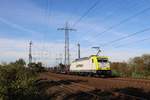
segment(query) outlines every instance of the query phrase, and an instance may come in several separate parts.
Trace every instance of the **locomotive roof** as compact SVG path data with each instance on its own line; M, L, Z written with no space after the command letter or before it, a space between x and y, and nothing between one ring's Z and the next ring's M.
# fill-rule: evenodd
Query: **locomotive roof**
M108 57L107 56L103 56L91 55L90 58L93 57L104 58L108 59Z
M90 58L96 56L94 57L103 58L109 59L108 58L107 56L102 56L92 55L88 57L78 58L80 59L75 59L73 62L85 60L89 60Z
M91 57L82 57L84 58L75 59L75 61L78 61L87 60Z

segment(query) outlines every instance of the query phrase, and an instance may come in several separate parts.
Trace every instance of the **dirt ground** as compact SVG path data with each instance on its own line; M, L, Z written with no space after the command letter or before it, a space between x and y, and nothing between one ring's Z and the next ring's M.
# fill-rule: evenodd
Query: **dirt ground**
M83 76L70 75L58 74L49 72L45 72L45 73L40 74L38 83L41 89L44 89L44 93L46 90L47 95L49 95L50 96L52 100L150 100L150 80L139 79L125 78L99 78Z

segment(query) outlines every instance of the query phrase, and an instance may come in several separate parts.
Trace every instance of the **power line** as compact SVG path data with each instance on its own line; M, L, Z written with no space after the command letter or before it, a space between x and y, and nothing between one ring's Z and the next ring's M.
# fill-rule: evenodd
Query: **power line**
M103 31L99 34L98 34L94 37L98 38L100 34L102 34L113 29L114 28L115 28L121 25L122 24L123 24L128 21L137 16L149 10L150 10L150 6L149 8L143 9L142 11L138 12L131 16L130 16L127 18L114 25L110 26L110 27Z
M149 38L147 38L139 40L125 44L120 45L116 46L115 47L115 48L119 48L124 46L133 44L138 42L142 42L148 40L150 40L150 36Z
M87 14L99 4L100 0L96 0L96 1L84 14L71 26L74 27L87 15Z
M52 0L46 0L47 7L46 8L44 11L45 13L44 12L45 18L45 22L47 26L47 29L49 29L49 24L50 22L49 17L51 17L52 9ZM47 57L45 57L46 47L47 49L46 44L46 32L44 32L43 35L43 42L42 40L43 44L42 42L43 47L42 45L42 49L41 54L42 52L41 57L43 60L42 60L44 63L44 59ZM51 19L51 21L52 21L52 20Z
M53 0L48 0L48 4L47 7L48 5L47 10L47 15L52 18L52 10L53 4ZM52 20L51 19L51 21L52 21ZM49 24L49 21L48 22Z
M146 28L146 29L141 30L137 32L130 34L126 36L121 37L117 39L110 41L107 43L103 44L104 46L117 42L128 38L136 35L150 30L150 28Z
M94 37L97 38L102 35L103 33L107 32L121 25L121 24L124 24L126 22L130 20L133 18L149 10L150 10L150 7L146 8L139 12L138 12L133 15L119 22L120 22L114 25L110 26L110 27L103 31L100 34L97 34ZM90 42L91 45L95 40L92 40ZM100 34L102 34L100 35Z

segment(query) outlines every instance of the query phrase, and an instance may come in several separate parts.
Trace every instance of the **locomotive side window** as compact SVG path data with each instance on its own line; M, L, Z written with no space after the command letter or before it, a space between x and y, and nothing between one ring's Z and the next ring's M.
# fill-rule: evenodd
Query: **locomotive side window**
M92 63L94 63L94 60L92 58Z

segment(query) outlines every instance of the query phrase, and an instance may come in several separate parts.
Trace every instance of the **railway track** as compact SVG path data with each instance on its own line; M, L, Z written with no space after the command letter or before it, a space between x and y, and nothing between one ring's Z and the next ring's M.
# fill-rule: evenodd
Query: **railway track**
M130 78L132 79L126 78L113 78L112 80L127 81L130 82L135 82L139 83L148 84L150 85L150 80L146 80L138 79L134 79Z
M95 100L99 100L100 98L100 96L93 93L87 92L90 91L94 90L96 89L92 87L88 87L84 85L73 82L71 82L68 80L64 80L63 82L60 80L63 80L58 77L55 77L55 80L50 82L54 82L59 84L59 88L61 88L63 90L69 92L67 93L72 93L73 94L78 92L79 93L83 93L89 96L92 96L92 99ZM65 83L70 83L70 85L66 85ZM45 78L44 81L46 81ZM49 81L48 79L47 81Z
M68 86L64 85L62 87L60 86L62 89L66 90L67 88L67 91L71 93L80 92L84 93L88 95L90 95L94 98L91 99L95 100L98 100L102 97L96 93L90 93L91 90L89 91L80 90L76 89L78 87L79 88L87 89L89 87L82 85L84 84L73 84L72 86ZM146 100L146 99L139 97L127 94L125 94L118 92L110 92L114 95L123 96L125 96L129 98L134 98L134 100ZM60 81L59 83L61 84ZM67 80L66 82L68 82ZM76 87L76 86L77 86L77 87Z
M110 81L110 82L114 81L112 82L117 81L115 82L119 81L117 82L123 82L128 84L129 81L131 83L132 81L131 87L133 83L136 87L141 88L143 88L141 87L145 85L147 87L145 88L150 88L150 80L137 79L129 78L105 78L95 77L91 77L91 78L95 79L94 78L98 79L97 78L102 81ZM79 76L77 76L83 78L81 79L85 78L86 79L90 77L85 77ZM58 78L62 78L62 76L60 75L64 75L62 74L59 75L61 76L57 76ZM116 87L112 87L110 88L114 88ZM56 78L56 74L55 76ZM64 76L66 76L65 74ZM73 76L72 74L71 76ZM130 87L130 84L129 85Z
M100 90L96 88L95 87L83 84L68 80L68 79L66 80L60 76L54 75L47 73L47 76L49 76L53 77L54 80L56 80L56 82L60 84L59 88L60 87L66 91L68 91L70 93L81 92L88 95L92 96L94 99L95 100L97 100L102 96L96 93L92 93L89 91ZM134 98L136 100L147 100L141 97L139 97L132 95L123 93L114 91L111 91L111 94L114 96L124 96L130 98ZM131 81L130 79L126 79L120 78L113 79L109 78L108 80L119 80L124 82ZM70 83L70 85L62 84L66 82L66 83ZM65 80L63 82L59 80L63 80L61 79ZM145 82L144 81L144 85L145 83L147 84L149 83ZM137 80L136 80L137 83L139 81ZM135 80L131 80L133 81L135 82ZM140 82L142 82L141 80Z

